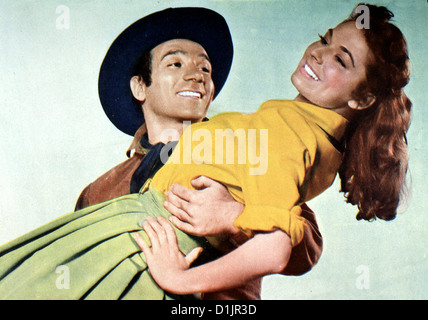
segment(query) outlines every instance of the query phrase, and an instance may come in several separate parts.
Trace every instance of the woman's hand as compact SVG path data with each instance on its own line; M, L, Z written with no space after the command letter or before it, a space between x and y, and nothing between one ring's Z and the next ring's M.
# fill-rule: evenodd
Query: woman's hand
M234 220L240 215L244 207L244 205L234 200L224 185L203 175L191 181L192 186L197 190L189 189L177 184L171 186L171 188L167 193L167 199L164 203L164 206L172 215L169 220L179 229L187 233L199 236L210 236L224 234L233 235L239 232L233 225Z
M150 270L150 273L157 284L163 289L170 292L179 294L183 292L189 282L186 276L186 272L189 268L191 264L199 255L203 251L200 247L193 249L190 253L185 256L181 253L179 249L175 232L171 225L165 218L159 217L157 218L149 217L143 222L142 226L151 241L151 248L147 245L138 233L133 234L135 241L142 250L145 255L147 264Z
M289 236L281 230L277 230L270 232L258 233L252 238L236 249L214 261L191 268L188 268L201 251L201 248L195 248L186 257L179 251L174 230L165 218L148 218L142 225L152 243L151 249L137 233L133 236L137 243L144 252L152 277L161 288L169 292L179 294L189 294L199 292L213 292L241 286L250 281L270 274L282 272L288 263L291 251L291 241Z

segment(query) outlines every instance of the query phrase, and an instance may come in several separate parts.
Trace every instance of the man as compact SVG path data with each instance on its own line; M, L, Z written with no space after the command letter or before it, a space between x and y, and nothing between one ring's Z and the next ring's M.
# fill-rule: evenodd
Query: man
M134 135L134 139L127 153L129 157L131 151L135 149L134 155L87 187L82 193L76 205L76 210L129 192L131 178L142 163L143 158L149 160L145 156L152 147L159 142L159 132L169 129L174 129L181 134L184 120L194 122L202 120L212 99L218 95L228 75L231 66L233 54L233 44L227 24L221 16L211 10L200 8L175 8L154 13L143 18L134 23L121 33L110 47L102 64L99 77L99 96L105 112L114 125L120 130L130 135ZM167 112L159 113L151 101L147 101L139 96L138 89L144 84L148 89L152 89L157 83L152 84L151 74L152 68L152 59L151 50L166 41L176 39L187 39L202 45L208 54L210 64L214 66L212 73L212 81L214 85L211 96L205 94L199 105L194 104L194 99L182 97L182 107L176 106ZM156 156L149 154L150 160L155 161ZM191 79L186 82L201 82L197 79ZM138 172L145 172L142 166ZM178 101L174 98L170 103L174 106L173 101ZM165 104L159 100L158 105ZM132 192L138 191L140 185ZM145 163L150 168L151 163ZM190 106L192 102L194 109Z
M99 81L99 93L102 105L108 117L118 129L135 137L127 152L129 159L115 167L87 186L82 192L75 207L78 209L125 194L138 192L141 187L163 164L160 158L160 153L164 145L178 139L161 134L172 130L181 134L183 129L183 121L197 122L203 120L211 101L217 96L225 82L231 66L233 51L232 42L227 24L221 16L210 10L199 8L174 8L155 13L140 19L125 30L112 44L101 66ZM287 271L291 276L305 273L317 262L322 250L322 241L313 212L304 204L304 216L308 221L303 241L293 249ZM260 299L261 278L241 288L205 295L203 299ZM230 195L219 187L218 182L216 187L209 189L216 193L213 199L225 199L229 201L217 201L217 210L228 210L228 204L233 202ZM212 181L198 188L202 189L216 184ZM135 150L134 154L130 157L131 150Z

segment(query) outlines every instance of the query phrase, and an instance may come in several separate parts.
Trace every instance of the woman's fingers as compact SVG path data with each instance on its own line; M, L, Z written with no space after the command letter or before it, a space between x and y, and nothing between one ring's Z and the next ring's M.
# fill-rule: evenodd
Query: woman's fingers
M178 248L177 238L176 235L175 231L171 225L165 218L161 217L159 217L158 220L160 226L162 226L163 230L164 230L167 243L172 246Z
M137 244L143 251L147 250L148 251L150 250L149 247L143 239L138 233L134 233L133 236Z
M151 250L150 248L143 239L138 233L134 233L133 236L133 237L137 244L140 248L144 254L146 258L146 260L150 260L153 255Z
M159 228L159 224L155 218L151 217L147 217L145 221L143 222L142 226L143 228L150 240L152 245L152 249L155 249L159 247L161 241L163 241L159 238L162 237L162 230Z

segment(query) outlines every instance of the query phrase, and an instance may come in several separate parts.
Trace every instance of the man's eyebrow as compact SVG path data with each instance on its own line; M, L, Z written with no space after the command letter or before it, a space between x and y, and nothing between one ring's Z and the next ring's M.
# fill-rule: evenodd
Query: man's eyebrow
M175 51L170 51L165 54L162 58L161 61L167 57L167 56L180 54L187 55L189 54L185 51L181 50L173 50Z
M209 62L211 63L211 61L209 57L207 57L209 56L203 53L202 53L197 56L200 57L201 57L205 59Z
M181 54L186 55L188 55L188 52L181 50L173 50L168 52L162 57L161 61L168 56L173 55ZM210 62L211 62L209 58L206 54L202 53L197 56L205 59Z
M355 68L355 61L354 61L352 53L345 47L344 46L340 46L341 50L347 54L348 54L352 62L353 67ZM328 31L330 38L331 39L332 39L333 33L333 29L329 29Z

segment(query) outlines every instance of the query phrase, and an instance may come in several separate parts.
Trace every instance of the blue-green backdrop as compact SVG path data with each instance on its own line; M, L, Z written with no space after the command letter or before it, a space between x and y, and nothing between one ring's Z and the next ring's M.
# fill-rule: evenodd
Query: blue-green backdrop
M73 210L76 199L84 186L124 159L131 138L118 131L104 115L97 96L97 79L100 64L111 42L125 27L146 14L172 6L204 6L222 13L230 25L235 47L235 55L230 76L223 90L210 109L210 115L229 110L254 112L262 101L274 98L292 98L297 94L289 79L307 45L348 16L357 1L319 0L246 1L222 0L213 1L123 0L118 1L88 0L2 0L0 4L0 153L0 243L10 240L62 214ZM324 250L318 265L309 273L300 277L270 276L263 281L263 299L428 299L427 205L426 168L428 131L425 126L427 113L427 95L428 3L424 0L381 0L372 3L385 5L395 13L395 21L407 38L412 66L411 81L406 90L414 105L413 121L408 137L410 152L409 197L400 209L402 213L392 222L359 222L355 220L356 208L345 203L337 181L327 192L309 203L316 213L324 239Z

